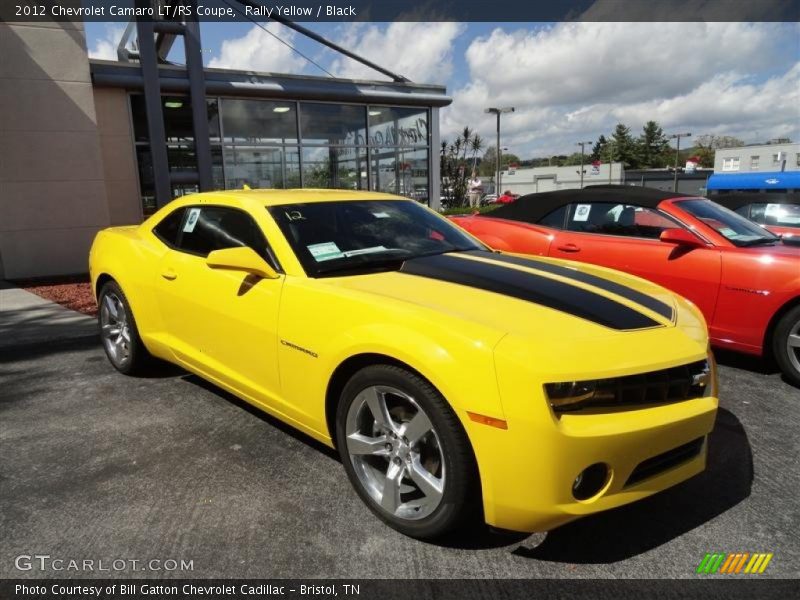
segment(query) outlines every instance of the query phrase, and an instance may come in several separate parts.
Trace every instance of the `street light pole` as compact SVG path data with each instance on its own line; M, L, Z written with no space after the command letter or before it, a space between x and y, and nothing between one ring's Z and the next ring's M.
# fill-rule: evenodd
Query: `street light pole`
M583 187L584 181L584 163L585 145L594 143L591 141L577 142L576 145L580 146L581 150L580 173L580 189L584 188Z
M677 134L673 134L669 136L669 139L676 139L676 153L674 169L673 192L677 192L678 188L678 165L679 161L680 141L681 137L691 137L692 133L681 133Z
M500 139L500 115L504 113L510 113L515 111L515 107L504 107L500 108L496 107L489 107L491 108L486 108L484 112L488 114L496 114L496 173L495 182L496 188L495 193L498 198L500 195L500 156L501 152Z

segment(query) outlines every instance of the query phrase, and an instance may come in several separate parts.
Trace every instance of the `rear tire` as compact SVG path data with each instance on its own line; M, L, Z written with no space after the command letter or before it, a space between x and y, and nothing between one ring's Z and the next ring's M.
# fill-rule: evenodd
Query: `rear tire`
M800 306L795 306L782 317L776 326L773 337L773 355L779 367L787 379L795 385L800 386Z
M442 536L471 516L480 498L477 472L471 446L458 418L445 400L431 384L416 374L397 366L375 364L356 373L346 385L341 395L336 417L336 441L343 465L352 484L361 498L380 519L401 533L419 539L429 539Z
M106 355L114 368L125 375L134 375L142 373L151 362L152 358L145 347L141 340L133 313L126 297L119 285L112 280L103 285L98 296L98 316L101 338Z

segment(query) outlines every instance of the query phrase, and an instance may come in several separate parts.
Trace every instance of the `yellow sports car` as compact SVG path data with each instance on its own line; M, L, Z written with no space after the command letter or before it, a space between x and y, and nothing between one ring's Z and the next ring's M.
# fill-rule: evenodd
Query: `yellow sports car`
M692 304L654 284L612 270L571 262L495 253L439 215L414 201L380 193L336 190L243 190L196 194L176 200L138 226L111 228L98 233L90 253L90 270L98 302L102 340L110 362L122 373L135 373L153 356L178 364L338 450L354 489L377 516L399 531L418 538L437 537L477 513L497 528L530 532L548 530L576 518L643 498L702 472L717 407L715 369L703 317Z

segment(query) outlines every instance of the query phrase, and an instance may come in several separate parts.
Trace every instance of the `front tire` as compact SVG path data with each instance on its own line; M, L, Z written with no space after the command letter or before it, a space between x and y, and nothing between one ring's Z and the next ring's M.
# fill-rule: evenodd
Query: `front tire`
M106 355L114 368L126 375L133 375L141 373L150 361L150 356L141 340L135 320L127 298L118 284L112 280L103 285L98 296L98 317L101 337Z
M796 385L800 387L800 306L795 306L782 317L776 326L773 338L773 354L779 367L787 379Z
M475 464L470 444L460 422L446 401L430 383L408 370L393 365L372 365L356 373L345 386L337 408L336 423L337 446L348 477L361 498L379 518L401 533L419 539L438 538L453 529L470 515L479 497Z

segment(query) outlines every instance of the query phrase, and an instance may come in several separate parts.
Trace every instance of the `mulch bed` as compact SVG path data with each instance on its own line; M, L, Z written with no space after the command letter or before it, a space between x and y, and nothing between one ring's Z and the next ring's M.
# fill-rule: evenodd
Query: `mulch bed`
M87 276L70 276L44 279L28 280L17 280L13 282L17 286L41 297L59 304L67 308L92 316L97 315L97 308L91 286Z

